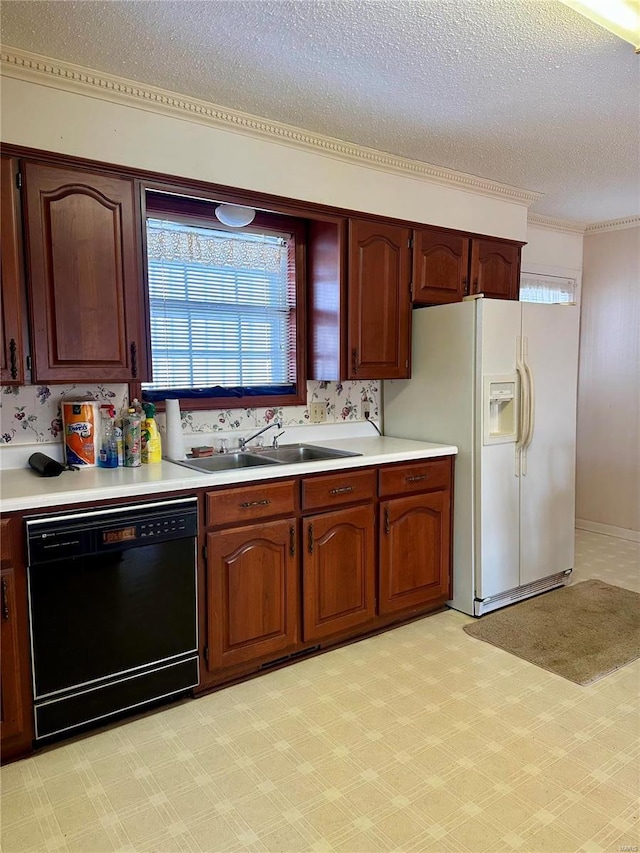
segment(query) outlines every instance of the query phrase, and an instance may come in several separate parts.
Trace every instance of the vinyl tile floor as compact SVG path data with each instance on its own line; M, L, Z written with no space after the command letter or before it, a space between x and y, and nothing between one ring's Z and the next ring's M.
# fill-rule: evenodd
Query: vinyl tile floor
M564 853L638 850L640 660L583 688L468 636L461 628L470 618L455 611L447 611L201 698L86 735L2 769L2 850L6 853L56 851L142 853L323 851L395 851ZM591 577L639 590L638 544L578 530L576 582Z

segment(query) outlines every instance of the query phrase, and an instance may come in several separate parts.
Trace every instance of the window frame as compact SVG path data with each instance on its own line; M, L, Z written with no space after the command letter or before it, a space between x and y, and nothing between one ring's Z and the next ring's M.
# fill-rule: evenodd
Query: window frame
M262 408L277 408L307 404L306 337L306 287L307 221L299 218L256 208L256 216L251 224L250 229L260 228L277 233L287 232L293 235L295 264L296 376L293 393L277 393L220 396L180 397L179 389L166 389L162 399L157 399L158 390L154 390L154 403L159 411L164 411L166 399L179 399L182 410L202 410ZM184 192L162 189L155 186L141 185L141 256L146 321L148 340L148 358L151 377L153 368L151 342L148 260L147 251L147 218L166 218L183 224L218 228L220 224L214 215L214 208L221 203L251 205L246 200L234 201L228 197L214 199L208 196L185 195ZM144 391L140 383L136 388L137 396L144 398ZM244 229L232 229L239 233Z

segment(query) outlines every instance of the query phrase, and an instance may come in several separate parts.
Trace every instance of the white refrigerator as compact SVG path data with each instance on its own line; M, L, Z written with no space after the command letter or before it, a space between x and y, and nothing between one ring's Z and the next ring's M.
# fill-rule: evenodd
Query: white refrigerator
M453 608L477 616L568 582L574 564L576 407L579 315L578 307L476 298L453 304L419 309L413 311L412 379L385 381L383 390L384 434L457 445L459 451L455 462L453 550Z

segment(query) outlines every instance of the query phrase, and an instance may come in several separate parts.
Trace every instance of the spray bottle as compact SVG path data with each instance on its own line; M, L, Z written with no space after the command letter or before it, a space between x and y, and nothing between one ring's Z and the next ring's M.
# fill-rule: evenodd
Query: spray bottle
M143 414L141 405L136 397L132 403L123 419L124 447L124 463L125 467L137 467L141 465L141 426Z
M100 444L98 458L98 466L104 468L114 468L118 466L118 451L115 430L115 408L110 404L105 404L100 407L101 421L100 428Z
M142 423L142 463L152 463L161 462L162 456L160 435L155 418L155 406L152 402L147 402L142 405L145 413L145 418Z

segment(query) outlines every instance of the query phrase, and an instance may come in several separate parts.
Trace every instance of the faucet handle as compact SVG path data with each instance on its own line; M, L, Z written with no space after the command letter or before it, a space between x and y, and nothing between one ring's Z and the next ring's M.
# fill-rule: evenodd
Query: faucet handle
M278 447L278 439L283 435L285 431L283 429L282 431L276 434L273 438L272 442L272 446L274 449ZM281 427L281 423L277 426Z

